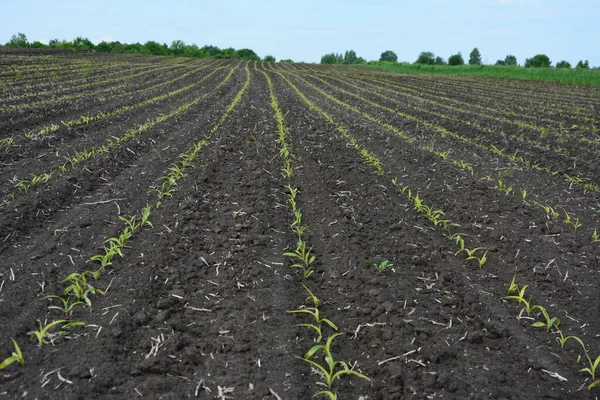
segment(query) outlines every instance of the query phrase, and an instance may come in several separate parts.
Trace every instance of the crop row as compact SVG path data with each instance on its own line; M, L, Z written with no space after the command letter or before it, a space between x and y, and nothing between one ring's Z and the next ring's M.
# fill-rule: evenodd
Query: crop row
M68 317L72 315L76 307L87 307L92 309L92 297L99 294L103 295L107 290L98 289L95 282L101 279L105 269L109 267L115 268L116 257L122 258L126 256L126 251L131 248L131 241L138 232L145 227L154 228L150 218L152 209L160 208L172 195L172 190L170 196L159 195L157 200L146 206L139 212L130 217L117 216L124 224L123 229L116 235L105 240L101 252L90 257L89 261L96 264L97 268L93 270L86 269L82 272L72 272L60 282L66 286L60 294L46 296L42 299L51 301L48 311L59 311ZM169 168L163 172L163 180L170 175L174 167L180 168L182 172L194 167L191 163L201 150L209 144L211 137L225 122L239 103L250 84L250 72L246 64L246 80L232 101L218 120L208 132L204 133L203 139L196 143ZM40 347L66 335L70 329L86 324L81 321L74 321L67 319L56 319L51 322L43 324L39 319L39 329L29 333L31 340L35 339ZM18 355L12 356L0 363L0 369L5 368L16 361L23 365L26 360L17 342L13 337L13 344ZM223 82L218 85L221 86L233 75L235 67ZM174 185L184 177L183 173L176 178ZM156 188L150 187L148 193L156 192Z

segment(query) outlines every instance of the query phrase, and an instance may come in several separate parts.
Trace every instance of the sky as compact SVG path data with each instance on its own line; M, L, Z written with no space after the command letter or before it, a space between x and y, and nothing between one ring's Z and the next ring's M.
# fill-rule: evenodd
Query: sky
M357 55L368 60L377 60L383 51L393 50L401 61L414 62L421 51L430 51L445 59L460 51L466 60L474 47L479 49L484 63L492 64L509 54L516 55L519 64L537 54L548 54L553 64L564 59L574 65L581 59L588 59L591 66L600 66L600 0L418 0L404 1L382 0L101 0L0 0L0 42L5 43L17 32L25 33L30 42L37 40L46 42L54 38L72 40L79 35L95 42L116 40L126 43L153 41L170 44L174 40L183 40L186 44L215 45L220 47L249 48L261 56L272 55L279 59L318 63L323 54L355 50Z

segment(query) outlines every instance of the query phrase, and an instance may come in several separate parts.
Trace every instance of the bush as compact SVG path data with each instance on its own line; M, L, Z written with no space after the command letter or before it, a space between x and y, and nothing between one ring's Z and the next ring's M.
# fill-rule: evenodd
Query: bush
M445 60L442 57L438 56L435 59L434 64L437 65L445 65L447 64Z
M387 50L382 53L379 60L380 61L397 62L398 59L397 54L390 50Z
M276 62L276 58L275 57L271 55L268 55L263 58L263 61L268 62Z
M435 64L435 54L432 52L421 52L419 56L415 62L416 64L420 64L431 65Z
M449 65L453 66L457 66L464 65L464 60L460 52L456 54L449 57L448 62Z

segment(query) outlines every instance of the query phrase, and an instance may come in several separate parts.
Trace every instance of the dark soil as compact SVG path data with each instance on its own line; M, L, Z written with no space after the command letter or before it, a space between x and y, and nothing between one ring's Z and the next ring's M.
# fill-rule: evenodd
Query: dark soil
M594 381L577 359L584 351L572 339L562 349L553 331L531 326L541 318L536 312L520 315L521 306L505 297L514 275L520 286L528 285L526 297L560 319L564 333L580 337L593 359L600 353L599 244L591 242L594 230L600 226L600 195L574 183L457 141L433 129L332 88L309 76L333 71L316 66L226 62L224 69L186 94L35 142L22 139L0 148L1 198L12 189L15 179L48 170L66 154L103 143L204 93L208 96L183 113L161 123L103 156L92 158L28 192L21 192L0 210L0 361L13 352L12 337L23 350L24 366L15 363L0 371L0 399L186 399L307 399L323 388L321 376L300 358L315 344L315 331L300 325L312 322L307 314L287 312L310 306L304 284L321 300L320 316L333 321L342 335L333 340L332 355L371 380L346 374L331 387L340 399L466 398L531 399L597 399L599 390L585 388ZM341 67L338 76L348 83L339 87L373 101L469 137L486 134L487 143L503 143L509 148L566 170L555 152L543 153L507 136L494 137L456 119L441 119L427 112L427 101L418 112L401 105L401 85L427 85L430 81L376 72L370 84L399 91L388 100L351 87L372 78ZM62 294L65 276L97 267L88 259L101 251L107 239L118 236L124 227L118 217L136 215L151 204L150 225L136 232L122 252L93 284L106 292L90 296L92 307L78 306L70 315L47 307L59 303L44 296ZM405 185L459 226L470 248L486 247L488 260L481 268L462 254L444 230L422 217L393 181ZM298 238L289 228L294 219L288 203L289 185L298 189L297 202L306 230L302 236L315 256L315 273L305 279L283 252L295 250ZM179 156L205 137L208 141L171 196L159 200L153 189ZM261 70L268 74L287 129L294 173L289 181L282 172L278 131L267 80ZM141 66L144 60L67 52L51 54L63 65L97 58ZM84 321L85 326L49 330L44 347L29 339L29 333L54 320ZM84 97L80 109L63 104L61 115L70 116L110 109L126 103L96 103ZM0 64L39 65L49 53L0 54ZM513 101L504 94L519 89L501 80L489 79L498 108ZM532 82L527 86L557 96L563 91L576 103L578 92L571 87ZM355 139L357 146L378 157L386 174L378 176L340 129ZM560 210L560 218L549 218L533 199ZM251 82L237 106L228 114L229 107L245 84L248 70ZM314 105L328 114L328 119L305 102L280 74L286 77ZM430 85L460 86L461 81L442 76ZM54 113L41 111L38 123L59 123ZM164 91L184 86L208 74L214 66ZM392 267L380 272L364 263L388 260ZM578 230L563 222L566 211L583 224ZM473 165L473 175L450 161L459 160ZM497 189L497 178L514 189L508 194ZM449 155L448 160L433 154L425 144ZM405 132L413 142L400 138L390 127ZM321 94L317 88L349 105L345 106ZM575 142L565 141L559 144L574 152ZM586 174L596 173L591 163L583 163ZM237 65L230 80L219 85ZM148 97L127 99L133 104ZM478 120L475 112L464 120ZM325 338L334 331L325 327Z

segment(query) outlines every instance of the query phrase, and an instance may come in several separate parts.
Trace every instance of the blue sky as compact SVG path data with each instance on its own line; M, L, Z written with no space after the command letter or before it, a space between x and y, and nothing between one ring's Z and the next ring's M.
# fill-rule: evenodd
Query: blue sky
M72 40L77 36L84 36L95 42L115 40L129 43L153 40L170 44L175 38L201 46L210 44L222 47L251 48L261 56L268 54L297 61L318 62L323 54L351 49L367 60L378 59L382 51L393 50L401 61L413 62L421 51L430 51L445 58L460 51L466 59L473 47L478 47L485 63L492 63L508 54L514 54L521 65L527 57L542 53L547 54L554 63L565 59L572 64L587 58L592 66L600 66L600 0L421 0L403 1L381 0L163 0L52 0L0 0L0 42L6 43L14 33L24 32L30 41L56 38Z

